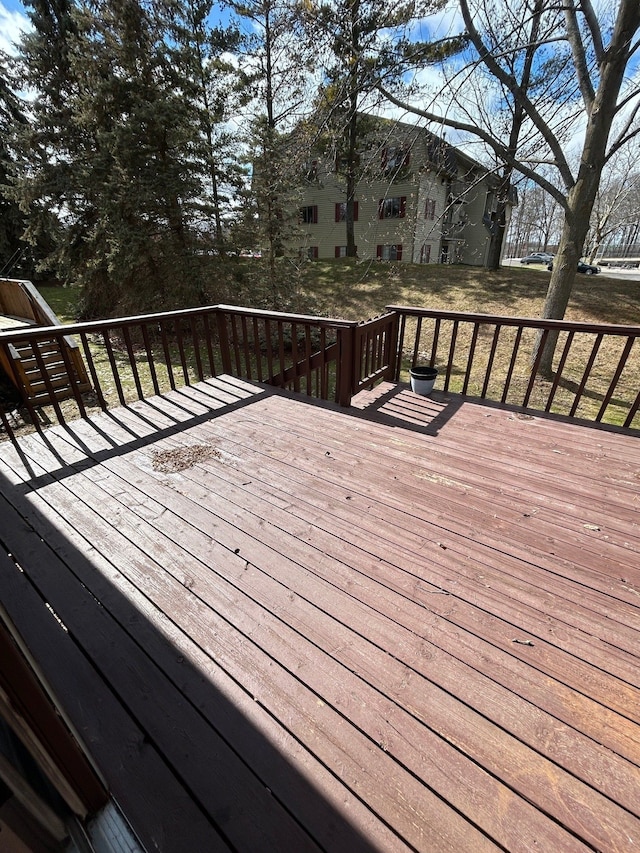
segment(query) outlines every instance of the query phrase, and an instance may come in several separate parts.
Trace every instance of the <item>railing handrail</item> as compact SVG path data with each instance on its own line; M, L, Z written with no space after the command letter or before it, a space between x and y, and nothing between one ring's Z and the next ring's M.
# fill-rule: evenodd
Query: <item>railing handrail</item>
M640 336L640 325L628 325L593 323L578 321L515 317L471 312L464 312L393 305L385 307L387 311L393 311L405 316L422 317L494 325L580 332L590 332L626 336Z
M132 316L121 317L59 325L22 327L12 330L0 331L0 341L9 341L13 339L28 340L40 338L47 335L55 336L88 333L108 329L129 327L144 324L219 313L238 316L257 317L276 321L315 325L320 328L356 328L358 321L328 318L284 312L269 311L219 304L217 305Z

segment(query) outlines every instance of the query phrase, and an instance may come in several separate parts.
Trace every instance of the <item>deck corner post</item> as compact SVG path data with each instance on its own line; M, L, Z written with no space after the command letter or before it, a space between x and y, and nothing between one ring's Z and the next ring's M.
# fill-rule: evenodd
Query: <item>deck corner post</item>
M385 354L385 359L388 365L385 377L389 382L397 382L399 379L399 351L398 353L399 339L400 315L397 311L393 310L393 316L391 320L390 333L387 343L388 350Z
M350 406L356 380L354 364L355 350L355 339L357 323L337 330L338 351L336 385L336 402L340 405L346 407Z
M232 364L227 325L227 314L219 308L215 311L222 366L222 373L232 375Z

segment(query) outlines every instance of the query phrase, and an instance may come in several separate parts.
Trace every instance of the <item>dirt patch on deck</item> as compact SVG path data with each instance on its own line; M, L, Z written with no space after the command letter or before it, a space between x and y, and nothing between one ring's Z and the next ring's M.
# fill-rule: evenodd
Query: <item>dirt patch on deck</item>
M191 445L191 446L159 451L154 451L152 455L152 466L154 470L166 473L177 472L191 467L201 462L211 458L219 458L220 454L218 450L208 445Z

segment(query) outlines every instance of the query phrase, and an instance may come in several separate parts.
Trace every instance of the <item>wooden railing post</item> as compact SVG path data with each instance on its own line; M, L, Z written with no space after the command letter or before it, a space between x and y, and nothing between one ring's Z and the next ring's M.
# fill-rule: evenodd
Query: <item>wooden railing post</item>
M398 362L398 342L399 334L400 314L395 310L391 319L389 334L386 341L386 345L385 360L387 364L387 370L385 375L385 379L390 382L397 381L396 377Z
M355 341L357 322L350 326L337 329L338 350L336 384L336 401L339 405L347 407L350 405L354 387L356 381L354 361L355 357Z
M222 373L232 375L232 363L227 324L227 317L226 313L218 309L216 312L216 319L218 334L222 367Z

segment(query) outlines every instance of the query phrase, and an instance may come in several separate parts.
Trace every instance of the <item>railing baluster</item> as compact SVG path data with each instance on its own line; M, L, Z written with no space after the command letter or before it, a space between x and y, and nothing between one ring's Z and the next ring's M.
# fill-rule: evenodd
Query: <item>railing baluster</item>
M196 365L196 374L199 381L204 381L204 376L200 346L200 342L196 324L196 318L191 315L190 320L191 335L193 344L194 354Z
M307 396L312 396L312 380L311 357L312 353L311 336L311 328L309 324L306 324L305 329L305 356L306 382Z
M601 421L608 406L625 366L636 338L631 335L627 340L619 361L615 372L608 389L605 395L600 409L595 419L597 423Z
M119 401L123 405L127 404L126 403L119 372L113 351L113 349L109 332L109 329L103 329L103 339L107 353L108 359L110 364Z
M166 326L165 322L161 321L159 325L161 334L162 344L167 374L171 389L175 391L176 387L170 348Z
M432 346L429 364L430 366L434 367L436 362L437 355L437 351L441 327L441 323L440 318L437 318L434 325L434 329L432 342Z
M449 353L447 364L445 381L443 390L447 392L449 388L450 379L453 367L455 349L459 327L459 323L456 319L453 324Z
M244 356L245 366L245 377L249 380L253 379L252 373L251 356L248 340L248 328L246 316L243 314L240 319L241 330L242 334L242 351Z
M544 411L549 413L551 410L551 406L561 379L565 364L567 360L574 337L574 331L569 331L567 337L555 374L554 379ZM539 351L543 351L541 347Z
M92 379L93 388L96 394L100 407L104 412L108 408L102 389L98 374L96 370L93 355L88 341L87 332L80 332L80 337L86 361L87 361Z
M523 331L523 326L518 326L510 363L501 399L501 403L506 403L507 397L513 374Z
M278 355L280 367L280 387L285 387L285 379L284 381L286 367L284 343L284 330L282 321L277 321L278 345Z
M600 347L603 337L602 333L599 333L596 338L587 364L585 368L581 382L569 414L570 417L574 417L580 402L594 362Z
M486 396L489 382L497 348L501 327L498 323L495 327L489 356L486 369L482 390L480 395L483 400Z
M213 348L213 338L210 321L210 313L204 313L203 316L204 331L209 365L209 377L216 377L216 369Z
M266 318L265 323L266 355L267 359L267 365L268 381L270 382L273 377L273 358L272 335L271 321Z
M531 368L529 380L522 406L527 408L538 371L539 367L549 334L549 329L543 330L537 350L535 361Z
M260 344L260 336L258 320L255 316L253 319L253 349L257 374L257 382L263 382L263 375L262 356Z
M231 315L230 319L231 325L231 332L232 346L236 369L236 376L240 377L242 376L241 361L240 347L239 347L236 317L235 315Z
M396 359L395 370L392 377L392 381L398 382L399 380L402 367L402 356L404 349L404 343L406 327L406 316L404 313L401 315L398 332L398 339L396 345Z
M291 339L292 355L293 377L293 388L295 392L299 392L300 388L298 365L298 330L297 325L294 321L291 325Z
M636 414L640 408L640 392L638 392L634 402L631 407L624 422L623 426L626 428L630 428L634 418Z
M63 336L56 336L56 340L61 353L68 379L70 388L81 417L86 418L87 414L83 399L78 386L79 382L77 374L68 350L64 343Z
M132 344L129 327L125 325L122 328L123 336L131 370L139 399L142 400L144 396Z
M326 330L324 326L320 330L320 350L322 354L321 363L319 368L320 390L320 398L324 400L328 400L328 364L326 360Z
M147 363L151 378L154 391L154 394L159 395L160 391L155 364L153 352L149 337L148 328L147 323L141 323L140 327L146 354Z
M421 336L422 328L422 317L418 317L416 327L416 333L413 352L411 365L415 366L418 360L419 348Z
M174 326L179 353L184 382L187 387L190 385L190 379L187 361L185 351L184 342L180 318L176 318Z
M466 396L471 375L472 367L479 331L479 324L475 323L473 327L472 339L471 340L465 375L465 378L461 394Z

